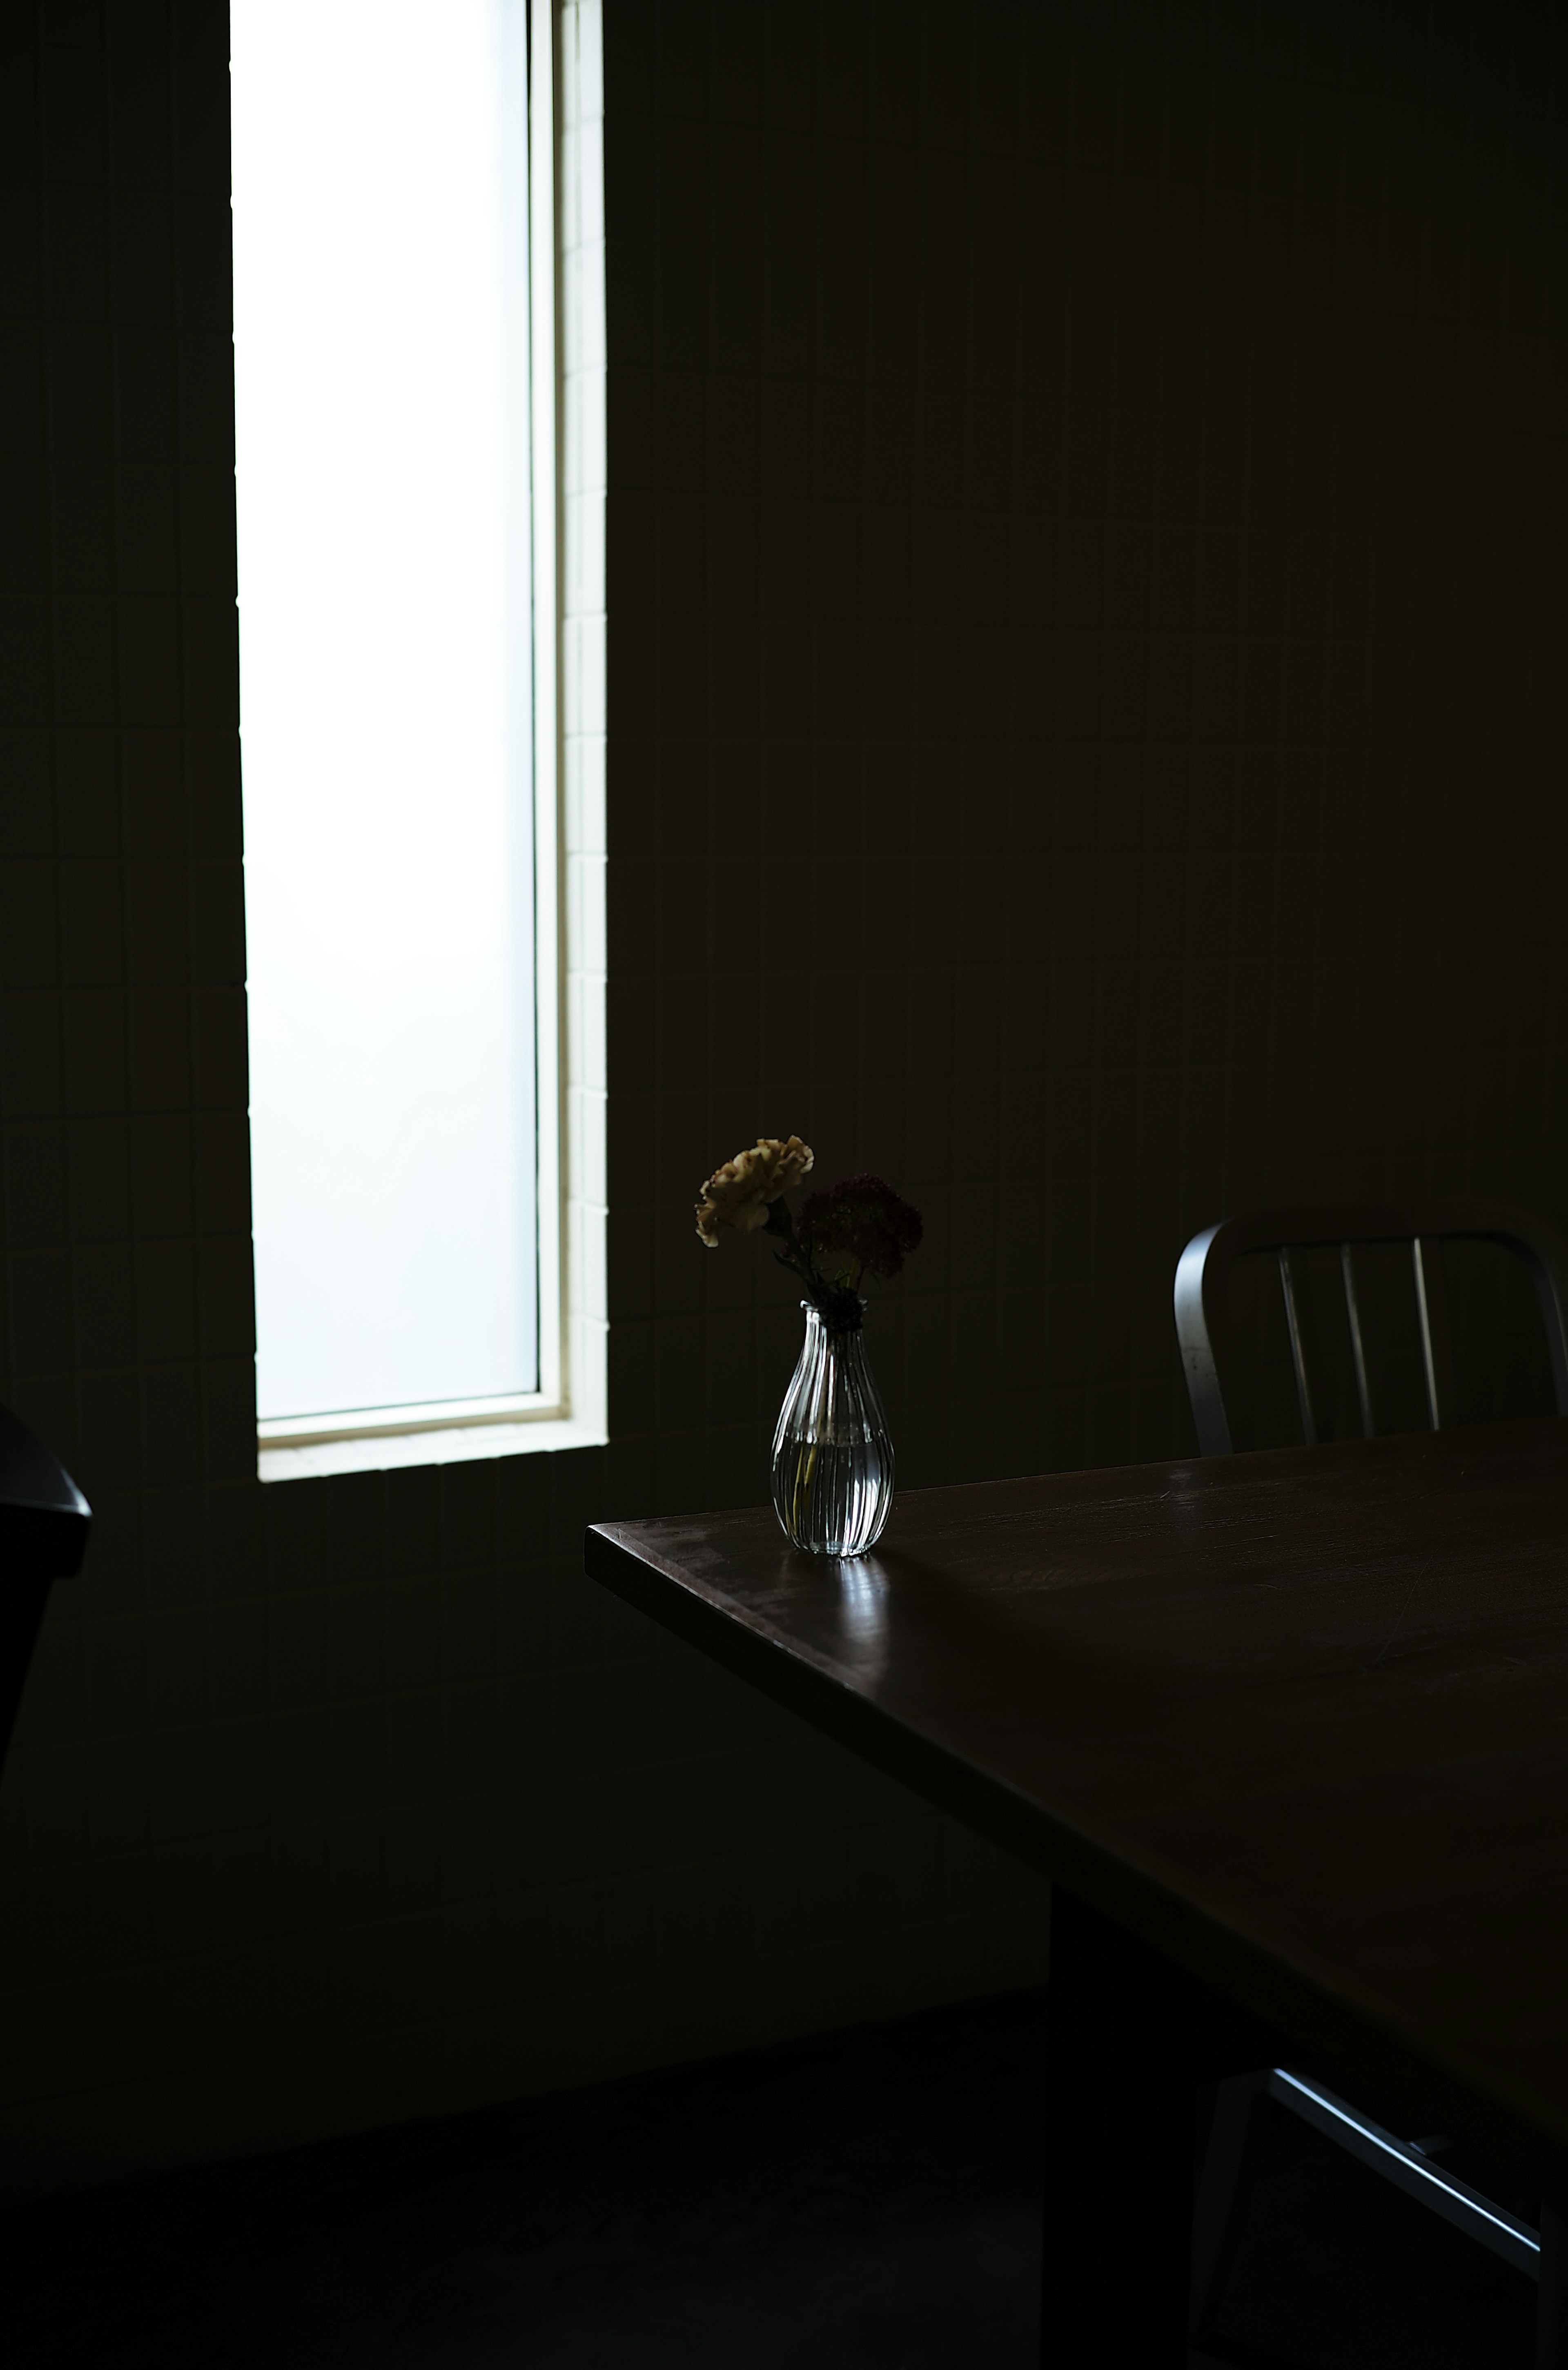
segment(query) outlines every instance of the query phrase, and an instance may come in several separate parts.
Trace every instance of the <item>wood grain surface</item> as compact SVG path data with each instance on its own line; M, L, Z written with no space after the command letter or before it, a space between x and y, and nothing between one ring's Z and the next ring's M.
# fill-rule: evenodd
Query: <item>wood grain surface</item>
M789 1548L770 1510L596 1526L587 1534L587 1570L629 1602L1023 1858L1363 2084L1414 2103L1560 2190L1568 2176L1568 1420L1553 1419L1333 1446L1073 1474L902 1495L876 1554L850 1564L812 1559Z

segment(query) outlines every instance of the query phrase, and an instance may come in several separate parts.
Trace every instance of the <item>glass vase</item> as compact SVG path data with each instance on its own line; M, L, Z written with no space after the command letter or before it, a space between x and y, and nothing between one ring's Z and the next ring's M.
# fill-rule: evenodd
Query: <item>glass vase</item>
M772 1495L780 1524L794 1546L810 1553L851 1558L866 1553L881 1536L892 1508L895 1464L882 1403L867 1358L862 1329L828 1329L816 1308L802 1301L806 1332L801 1356L782 1407L773 1444Z

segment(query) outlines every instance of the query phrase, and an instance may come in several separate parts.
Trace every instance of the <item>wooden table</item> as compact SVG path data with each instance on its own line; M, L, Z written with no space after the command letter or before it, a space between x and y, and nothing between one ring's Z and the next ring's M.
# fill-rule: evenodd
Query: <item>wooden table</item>
M1454 2129L1561 2200L1568 2182L1568 1419L903 1494L877 1553L852 1564L813 1560L789 1549L769 1510L596 1526L587 1535L588 1571L637 1607L1057 1882L1052 1980L1054 2128L1046 2249L1055 2295L1046 2356L1065 2362L1176 2361L1187 2231L1170 2203L1192 2149L1191 2080L1257 2060L1277 2031L1375 2098L1406 2100L1429 2128Z

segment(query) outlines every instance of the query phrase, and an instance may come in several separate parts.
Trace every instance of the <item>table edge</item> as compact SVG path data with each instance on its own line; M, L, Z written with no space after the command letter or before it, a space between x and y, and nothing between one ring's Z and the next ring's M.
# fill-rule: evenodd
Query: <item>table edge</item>
M1061 1884L1149 1946L1377 2093L1447 2125L1568 2198L1568 2138L1462 2065L1421 2043L1273 1952L1265 1942L1224 1923L946 1746L919 1735L784 1635L739 1623L719 1598L660 1559L640 1525L605 1523L586 1527L583 1559L587 1576L671 1633L1052 1882Z

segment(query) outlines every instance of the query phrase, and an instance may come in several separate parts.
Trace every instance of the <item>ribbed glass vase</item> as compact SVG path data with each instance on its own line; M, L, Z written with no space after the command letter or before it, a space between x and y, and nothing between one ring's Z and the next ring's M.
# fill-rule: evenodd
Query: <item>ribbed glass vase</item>
M806 1332L800 1360L780 1412L773 1446L772 1490L774 1505L785 1533L795 1546L811 1553L849 1558L866 1553L881 1536L893 1504L895 1463L880 1397L867 1360L863 1330L830 1330L813 1306L802 1301Z

